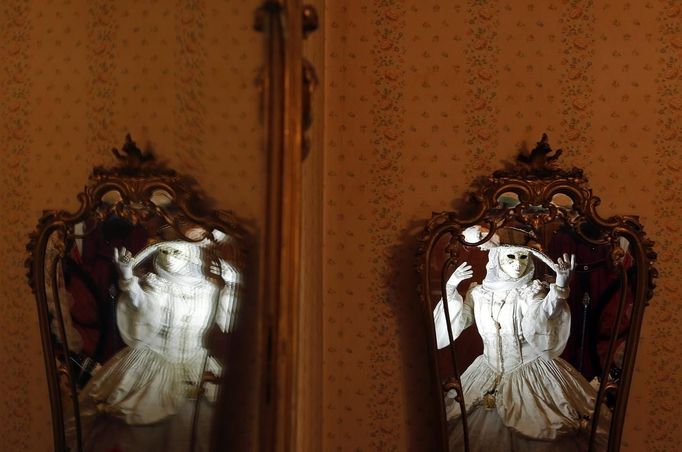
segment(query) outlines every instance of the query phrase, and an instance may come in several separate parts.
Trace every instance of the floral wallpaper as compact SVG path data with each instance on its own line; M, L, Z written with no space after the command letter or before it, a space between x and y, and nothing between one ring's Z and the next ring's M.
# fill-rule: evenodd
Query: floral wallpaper
M676 302L682 222L679 212L682 126L682 7L674 0L608 2L556 0L342 0L325 3L323 28L308 39L325 39L325 58L318 63L326 105L316 113L315 126L325 129L325 155L323 305L323 450L430 450L435 447L434 434L437 418L424 401L431 393L424 349L423 313L416 294L415 237L433 211L450 210L476 178L489 174L547 132L554 147L564 148L563 165L584 167L595 192L602 198L602 214L638 214L657 247L660 276L654 300L646 311L622 450L669 451L682 441L679 344L682 310ZM76 209L76 199L93 165L113 163L109 152L129 130L140 146L151 147L170 164L196 177L222 208L231 209L254 224L259 225L265 172L255 79L262 61L261 36L251 30L256 0L93 1L77 0L6 0L0 6L0 56L5 64L0 72L1 211L5 225L0 263L0 377L4 396L0 404L2 450L50 450L51 428L35 303L24 279L25 240L44 208Z
M416 291L415 259L417 234L434 211L450 210L476 180L513 159L520 148L531 148L546 131L554 148L563 148L562 165L583 167L596 194L602 198L601 214L637 214L656 245L660 275L654 299L646 311L622 446L623 450L671 451L682 441L679 348L682 333L678 326L682 312L674 295L682 289L675 273L679 268L681 218L676 200L680 198L681 93L682 5L675 1L636 2L469 0L356 0L326 3L324 80L326 107L320 115L325 127L324 348L324 450L433 450L436 417L424 401L429 393L422 311Z
M0 75L0 153L4 162L0 169L0 210L4 226L0 246L0 354L1 358L0 449L16 451L50 451L52 442L48 395L34 298L25 280L24 263L29 232L34 229L43 209L77 209L76 194L82 190L93 165L114 165L111 148L121 146L128 131L140 147L153 149L159 158L175 168L198 179L201 187L213 198L220 209L233 210L253 228L262 223L265 163L259 114L258 72L263 62L263 35L252 30L253 15L260 2L253 0L206 1L202 0L159 1L9 0L0 3L0 55L3 65Z

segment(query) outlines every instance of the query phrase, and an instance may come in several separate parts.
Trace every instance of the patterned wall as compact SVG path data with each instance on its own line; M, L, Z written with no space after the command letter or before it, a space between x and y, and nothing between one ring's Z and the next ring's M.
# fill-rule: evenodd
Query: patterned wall
M433 210L449 209L474 179L493 170L525 144L532 145L545 130L554 145L565 148L564 165L583 165L603 203L602 213L638 213L658 248L660 277L655 300L647 310L627 420L624 450L664 451L680 443L680 361L676 359L681 311L677 303L681 220L675 209L680 198L682 83L682 11L675 0L637 2L460 0L348 0L328 3L326 14L326 107L315 124L325 124L324 349L324 450L429 450L436 418L423 401L430 391L414 271L415 236ZM195 175L222 207L234 209L247 219L259 220L264 165L257 119L257 93L253 83L261 60L259 36L250 30L256 0L115 2L75 0L5 1L0 6L1 58L6 64L0 72L1 209L5 225L0 266L0 379L5 394L0 405L2 450L48 450L52 438L34 301L23 280L24 240L44 208L76 208L76 197L93 165L112 162L107 149L121 144L124 133L130 130L140 145L150 144L173 165Z
M45 451L51 448L52 433L35 304L24 277L25 244L43 209L76 209L76 194L81 191L93 165L114 164L110 149L121 145L128 130L141 147L151 146L170 165L197 178L220 208L233 210L254 225L260 224L263 204L265 162L262 149L262 130L259 124L257 78L262 61L262 36L252 30L253 12L262 3L256 0L107 1L103 0L8 0L0 3L0 56L4 66L0 72L0 143L3 162L0 172L0 210L4 226L1 243L0 278L0 379L3 396L0 403L0 449L16 451Z
M534 145L546 131L553 146L564 148L563 164L583 166L596 193L602 198L601 214L638 214L656 244L660 274L656 296L646 313L626 423L623 450L671 451L682 441L679 345L682 333L678 327L682 311L675 295L682 290L680 279L675 276L682 250L680 200L682 84L682 5L673 0L636 2L469 0L354 0L327 3L326 18L325 201L324 336L324 450L428 450L434 446L434 416L423 401L429 392L421 312L415 289L415 236L433 211L449 210L475 180L514 158L519 148Z

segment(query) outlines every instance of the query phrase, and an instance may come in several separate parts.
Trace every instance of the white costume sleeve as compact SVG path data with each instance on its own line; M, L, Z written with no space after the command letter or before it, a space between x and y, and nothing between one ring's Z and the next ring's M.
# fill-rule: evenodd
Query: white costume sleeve
M225 285L220 289L219 300L215 322L223 332L229 332L233 330L236 318L238 305L239 294L241 283L241 276L238 270L231 265L223 261L222 264L222 277Z
M453 339L457 338L463 330L472 324L474 320L473 299L471 294L475 284L474 282L467 293L465 301L463 301L455 286L447 286L448 308ZM444 348L450 344L448 333L443 299L441 299L437 305L433 313L437 345L438 349Z
M545 290L538 281L534 281L529 288L529 292L526 298L526 303L523 309L523 317L521 326L524 338L540 356L547 358L556 358L563 352L570 334L571 319L569 306L566 302L568 295L568 289L552 284L545 296Z
M119 285L121 292L118 299L119 303L123 302L127 304L129 308L140 309L146 301L146 295L139 283L139 279L136 275L129 279L119 279Z
M154 317L156 313L148 312L153 305L149 302L151 294L147 293L141 286L137 276L133 276L133 278L125 280L120 278L119 285L121 291L118 298L116 307L117 313L117 324L121 337L127 345L131 346L140 341L145 342L151 334L148 323L144 320L149 316ZM151 280L155 280L155 275L150 274L146 277L145 287ZM148 288L152 290L153 286Z
M216 314L216 323L223 332L229 332L233 330L236 316L237 300L237 296L238 290L237 286L231 283L227 283L220 291L218 310Z

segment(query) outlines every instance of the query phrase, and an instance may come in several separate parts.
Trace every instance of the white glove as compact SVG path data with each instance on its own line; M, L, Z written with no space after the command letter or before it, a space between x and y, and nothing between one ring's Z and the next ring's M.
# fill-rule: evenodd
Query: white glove
M567 287L570 279L571 273L575 268L575 255L571 255L569 261L569 255L565 252L562 257L558 259L556 264L552 268L556 274L556 285L563 288Z
M472 277L473 273L472 267L466 262L464 262L458 266L448 280L446 286L449 291L456 289L461 282Z
M231 284L229 283L236 284L239 279L239 275L235 268L229 264L223 261L221 267L222 270L221 275L222 278L226 284Z
M117 269L120 275L121 279L126 280L132 279L133 275L133 261L131 252L122 247L121 249L114 248L113 262L117 267Z

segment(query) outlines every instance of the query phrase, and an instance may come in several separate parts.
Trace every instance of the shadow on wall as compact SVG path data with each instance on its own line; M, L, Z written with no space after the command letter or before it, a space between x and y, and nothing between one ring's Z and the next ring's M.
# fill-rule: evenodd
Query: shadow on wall
M387 255L390 262L391 272L383 276L385 292L383 298L395 318L401 363L403 384L407 389L405 404L407 416L405 432L407 436L407 450L437 450L439 445L440 429L439 397L441 392L431 382L432 371L428 357L429 347L426 324L428 320L419 295L419 281L416 269L418 244L417 238L425 224L424 220L414 220L399 234L395 245L388 247ZM428 428L410 428L411 425ZM399 382L395 382L396 388L401 386Z

